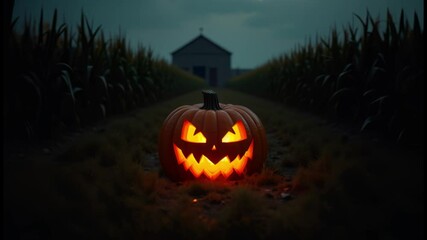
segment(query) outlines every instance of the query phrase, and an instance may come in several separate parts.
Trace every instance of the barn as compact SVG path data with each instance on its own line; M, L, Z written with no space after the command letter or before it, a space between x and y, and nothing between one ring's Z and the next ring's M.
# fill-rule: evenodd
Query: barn
M183 46L171 53L172 57L172 64L173 64L184 70L192 73L206 80L210 86L224 86L225 82L231 77L231 52L228 51L200 33L201 34Z

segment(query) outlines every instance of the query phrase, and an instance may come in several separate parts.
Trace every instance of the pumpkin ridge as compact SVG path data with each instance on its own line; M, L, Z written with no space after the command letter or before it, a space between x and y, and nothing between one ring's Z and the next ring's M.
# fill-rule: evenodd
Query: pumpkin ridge
M259 153L261 154L254 154L253 158L258 164L258 158L263 159L267 157L266 155L267 151L267 141L265 135L265 134L260 133L265 131L263 126L262 124L256 115L249 109L243 106L237 105L236 106L234 110L242 115L244 119L248 119L253 125L253 128L256 128L256 131L251 131L257 135L255 136L251 136L255 139L259 139L259 143L257 145L260 149L261 150L255 152ZM255 170L256 169L260 167L255 166ZM251 168L247 170L251 171Z

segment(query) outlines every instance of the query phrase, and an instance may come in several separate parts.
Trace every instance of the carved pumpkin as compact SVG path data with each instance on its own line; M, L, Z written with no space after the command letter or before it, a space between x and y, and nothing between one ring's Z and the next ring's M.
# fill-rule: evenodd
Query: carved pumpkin
M179 107L170 113L163 123L159 140L159 155L160 161L166 175L173 180L178 181L188 179L203 178L212 179L237 179L247 174L251 174L261 170L267 156L267 145L265 131L259 118L250 110L243 106L219 103L215 92L209 90L202 91L204 98L204 104L187 105Z

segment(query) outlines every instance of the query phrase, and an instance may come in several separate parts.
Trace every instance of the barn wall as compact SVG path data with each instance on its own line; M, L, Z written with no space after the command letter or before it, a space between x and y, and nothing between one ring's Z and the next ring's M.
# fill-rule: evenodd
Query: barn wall
M218 86L224 86L225 82L231 77L231 70L230 68L231 64L230 59L230 55L226 54L207 54L189 53L184 54L177 54L173 56L173 64L183 69L193 73L193 66L205 66L206 70L206 74L205 79L209 84L209 68L217 68Z

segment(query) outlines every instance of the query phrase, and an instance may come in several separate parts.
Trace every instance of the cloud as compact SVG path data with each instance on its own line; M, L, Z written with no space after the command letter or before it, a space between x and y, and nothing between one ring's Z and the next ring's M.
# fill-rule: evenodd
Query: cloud
M251 28L268 29L275 37L304 38L308 36L314 36L319 33L322 36L328 35L330 28L336 26L338 29L349 24L359 25L353 14L357 14L365 17L367 8L374 17L379 15L382 19L386 19L386 13L387 7L397 17L402 7L413 11L418 9L418 13L422 12L422 8L420 8L420 1L415 0L409 1L405 1L405 5L399 0L380 0L376 1L368 0L349 1L335 0L305 0L301 1L291 0L273 0L269 1L265 0L259 7L258 11L244 23L247 27Z
M106 0L100 5L85 6L92 12L99 11L106 13L103 22L119 22L126 23L127 27L132 28L137 27L145 29L170 29L184 26L189 23L206 20L213 16L244 13L250 12L254 11L255 2L248 0L218 0L214 1L206 0L143 0L145 1L135 0L122 1L118 4L119 1Z

